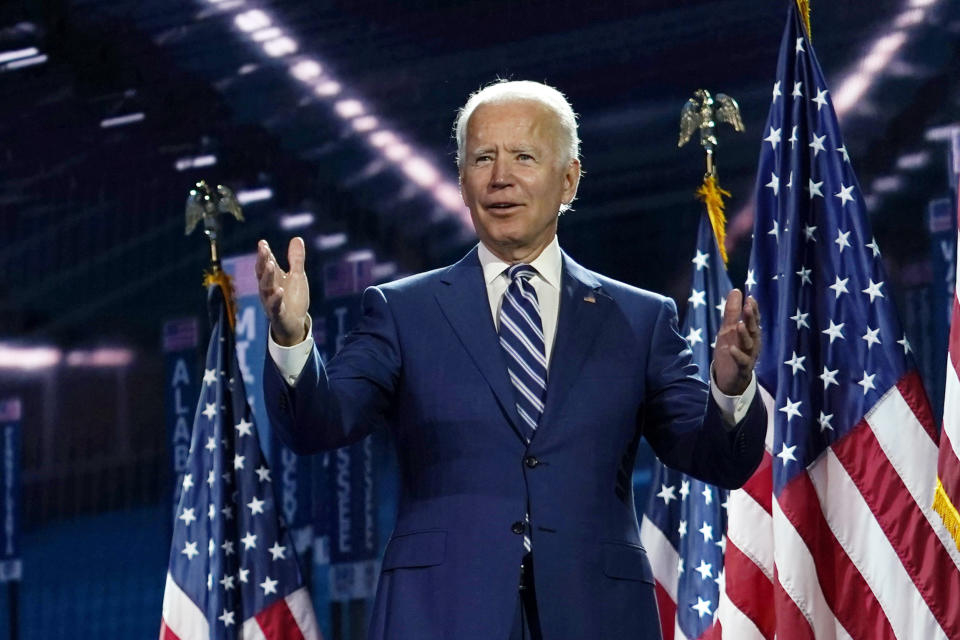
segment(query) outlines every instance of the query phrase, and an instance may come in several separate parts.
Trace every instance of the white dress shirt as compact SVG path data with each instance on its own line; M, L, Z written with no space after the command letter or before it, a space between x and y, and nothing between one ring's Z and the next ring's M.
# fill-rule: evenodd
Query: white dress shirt
M562 265L562 256L557 238L555 235L552 241L530 265L537 273L529 279L536 293L540 309L545 348L545 355L548 371L553 347L558 319ZM480 243L478 247L478 256L483 272L489 304L495 328L499 331L500 308L506 291L511 283L507 271L512 265L493 254L484 244Z
M558 318L562 269L562 256L556 235L553 240L530 265L538 273L529 280L536 292L540 308L548 371L555 338ZM482 269L491 313L495 328L499 329L499 314L504 294L510 283L506 271L511 265L494 254L481 242L478 247L478 256ZM312 320L308 315L307 322L307 338L299 344L289 347L278 345L268 331L268 351L287 383L291 386L295 384L313 349ZM746 414L756 391L756 378L754 374L744 394L737 396L729 396L721 392L713 380L713 372L711 367L711 392L727 425L735 425Z

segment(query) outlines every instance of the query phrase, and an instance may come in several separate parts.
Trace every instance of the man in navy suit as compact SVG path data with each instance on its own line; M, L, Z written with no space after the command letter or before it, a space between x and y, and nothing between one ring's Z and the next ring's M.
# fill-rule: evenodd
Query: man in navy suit
M311 340L303 240L294 237L288 249L289 271L282 271L266 242L260 241L257 268L261 299L271 324L270 355L264 378L267 407L274 426L293 450L306 453L352 444L382 426L391 429L397 445L402 488L395 530L385 551L369 636L378 639L654 639L660 637L650 564L640 542L630 477L639 440L644 435L665 464L726 488L741 486L761 460L766 418L752 370L760 347L757 303L735 289L728 297L708 387L701 382L685 341L678 333L674 301L601 276L580 266L560 250L556 236L558 215L573 201L581 175L575 115L562 93L536 82L498 82L472 95L456 123L461 190L481 242L453 266L367 289L362 298L363 317L336 357L323 364ZM526 350L509 346L518 337Z

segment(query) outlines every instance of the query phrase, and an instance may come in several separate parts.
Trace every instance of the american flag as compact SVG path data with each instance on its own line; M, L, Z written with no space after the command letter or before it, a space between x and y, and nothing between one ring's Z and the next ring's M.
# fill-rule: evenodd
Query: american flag
M722 578L725 540L727 492L656 462L653 475L652 490L641 524L641 539L649 554L653 568L662 629L665 640L699 639L713 626ZM715 337L721 325L725 299L732 287L718 248L709 218L704 213L699 226L691 290L681 331L685 336L706 383Z
M960 389L960 296L960 234L960 202L958 202L958 244L957 277L954 282L955 286L951 316L944 399L943 426L941 434L935 500L935 508L952 534L955 542L960 547L960 462Z
M164 352L183 350L193 348L198 345L198 323L196 317L188 317L168 321L164 324L162 342Z
M160 640L227 640L231 639L290 640L311 640L320 638L310 598L299 570L294 547L278 512L271 473L259 445L257 430L248 404L221 286L211 285L208 291L210 316L214 324L209 343L200 398L196 412L186 473L183 477L180 502L177 507L163 603Z
M795 6L790 5L759 163L753 249L746 285L760 305L764 342L756 370L768 410L767 454L755 475L729 498L724 594L718 615L724 636L740 640L809 638L904 639L960 638L960 555L933 509L938 433L897 314L877 242L871 233L864 202L841 135L827 86Z

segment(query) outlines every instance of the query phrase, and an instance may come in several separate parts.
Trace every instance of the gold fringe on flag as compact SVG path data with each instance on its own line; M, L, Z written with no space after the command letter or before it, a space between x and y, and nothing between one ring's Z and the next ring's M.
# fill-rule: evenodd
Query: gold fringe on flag
M947 494L939 478L938 477L934 497L933 508L941 517L948 532L952 537L959 550L960 548L960 514Z
M203 286L206 288L212 285L216 285L220 287L225 301L228 321L232 331L235 327L236 307L236 300L231 277L221 269L215 268L216 269L204 273Z
M730 192L720 188L715 175L705 175L703 184L696 192L698 199L705 203L709 219L714 232L718 247L725 266L729 262L725 246L726 222L724 211L725 206L723 198L731 196Z
M810 0L795 0L804 22L808 39L812 40L812 35L810 21Z

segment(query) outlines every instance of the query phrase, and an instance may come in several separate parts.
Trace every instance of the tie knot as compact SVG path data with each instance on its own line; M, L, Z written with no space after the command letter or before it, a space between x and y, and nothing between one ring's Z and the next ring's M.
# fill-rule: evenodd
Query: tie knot
M519 263L511 266L507 271L509 278L513 281L520 279L527 281L537 273L535 269L528 264L523 263Z

